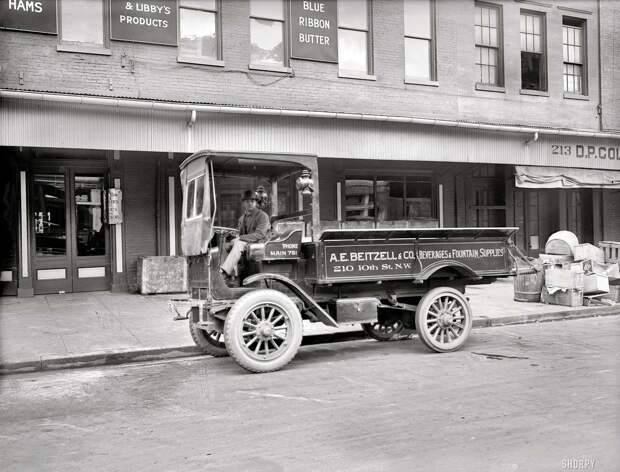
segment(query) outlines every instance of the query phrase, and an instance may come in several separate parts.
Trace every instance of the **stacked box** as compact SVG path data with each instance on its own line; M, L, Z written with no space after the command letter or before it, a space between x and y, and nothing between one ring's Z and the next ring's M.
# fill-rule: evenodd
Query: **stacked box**
M584 286L584 276L583 272L578 272L570 269L554 268L550 268L545 271L545 287L554 289L552 288L567 290L571 290L575 289L579 290L583 290Z
M541 297L542 303L573 307L583 306L583 291L577 289L559 290L553 293L550 293L548 287L542 287Z
M605 264L605 255L603 250L591 244L579 244L573 247L573 252L574 260L578 261L585 260L591 260L596 263Z

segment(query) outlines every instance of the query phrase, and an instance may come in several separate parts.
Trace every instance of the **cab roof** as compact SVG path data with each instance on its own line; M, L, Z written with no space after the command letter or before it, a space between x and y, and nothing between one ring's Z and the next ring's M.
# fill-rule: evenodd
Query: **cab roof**
M217 151L203 150L195 153L186 158L180 165L180 170L184 169L191 163L199 159L209 159L213 164L214 171L229 174L246 174L251 173L259 175L264 175L275 176L299 170L312 168L316 159L316 155L284 153L277 154L271 153L261 153L223 152Z

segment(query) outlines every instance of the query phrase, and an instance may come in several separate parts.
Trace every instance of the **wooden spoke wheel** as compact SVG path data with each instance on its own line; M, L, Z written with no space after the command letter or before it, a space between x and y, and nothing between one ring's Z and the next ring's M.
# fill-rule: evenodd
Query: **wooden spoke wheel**
M390 321L381 322L377 321L375 322L362 324L362 328L369 337L379 341L387 341L394 340L402 331L404 327L402 320L388 320Z
M472 327L472 313L469 303L463 294L455 289L446 287L438 287L425 294L417 307L415 317L416 329L420 339L426 347L435 352L449 352L457 350L466 342Z
M197 324L192 321L192 317L190 315L189 322L189 329L193 340L203 353L211 355L215 357L224 357L229 355L225 346L223 333L217 330L207 330L200 328Z
M224 327L224 339L228 352L238 364L247 370L259 373L275 371L284 367L294 358L302 341L303 331L302 317L296 305L283 293L269 289L258 289L244 295L236 301L228 313Z

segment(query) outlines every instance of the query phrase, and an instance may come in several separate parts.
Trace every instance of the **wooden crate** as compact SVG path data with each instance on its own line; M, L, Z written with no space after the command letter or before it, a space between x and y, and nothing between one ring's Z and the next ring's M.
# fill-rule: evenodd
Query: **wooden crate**
M620 260L620 242L612 241L600 241L599 246L604 252L605 263L618 263Z

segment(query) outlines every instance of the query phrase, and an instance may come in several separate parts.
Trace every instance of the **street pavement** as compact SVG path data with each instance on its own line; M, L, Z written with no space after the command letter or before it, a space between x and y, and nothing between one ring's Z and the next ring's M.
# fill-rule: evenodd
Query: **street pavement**
M99 365L132 361L178 357L199 354L189 334L187 321L173 321L167 307L169 299L185 295L144 295L104 292L80 293L36 296L32 298L0 297L0 373ZM478 327L599 315L620 314L620 305L570 308L539 303L520 303L514 301L512 279L501 279L490 285L473 285L466 288L474 315L474 326ZM335 329L316 323L305 322L304 329L306 340L318 335L327 340L345 333L360 332L360 325L346 326Z
M620 469L620 316L499 327L475 331L462 351L446 354L429 353L417 339L384 343L362 340L302 347L296 359L283 370L269 374L249 374L228 358L199 357L101 367L20 374L2 377L0 387L0 470L5 471L295 471L405 471L546 472L574 470L615 471Z

